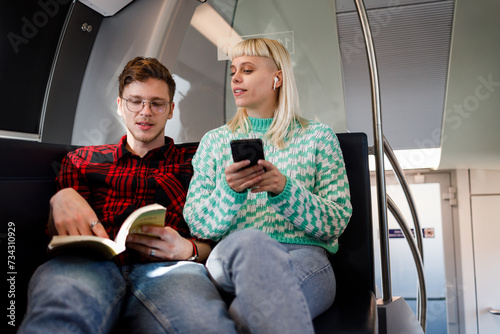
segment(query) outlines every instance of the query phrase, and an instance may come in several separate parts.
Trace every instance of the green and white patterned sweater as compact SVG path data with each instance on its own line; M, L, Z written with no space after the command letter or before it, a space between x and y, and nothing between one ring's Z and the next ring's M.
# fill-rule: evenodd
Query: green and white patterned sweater
M338 249L337 240L347 225L352 212L349 187L342 155L337 138L331 128L322 123L311 121L306 129L297 128L291 140L285 149L280 149L272 145L270 141L263 138L273 119L249 118L253 129L249 134L241 131L232 134L226 125L210 131L202 139L193 160L194 174L191 181L183 215L194 236L204 239L218 241L234 231L249 228L258 229L263 231L279 242L320 246L333 253ZM230 146L231 139L262 138L264 145L265 158L277 167L287 179L286 185L281 194L274 196L266 192L253 194L249 191L238 193L231 189L226 182L224 171L227 166L233 163Z

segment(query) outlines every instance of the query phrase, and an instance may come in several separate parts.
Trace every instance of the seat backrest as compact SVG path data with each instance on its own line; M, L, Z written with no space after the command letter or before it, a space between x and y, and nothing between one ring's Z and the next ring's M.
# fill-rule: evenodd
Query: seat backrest
M59 169L61 161L67 152L74 149L70 146L40 143L20 140L0 139L0 154L2 161L0 165L0 235L7 237L15 243L15 251L16 293L15 299L16 307L16 320L21 319L25 311L26 303L28 282L35 269L44 261L48 239L45 233L49 212L49 200L56 190L55 179Z
M0 166L0 235L7 237L9 222L15 229L17 279L16 284L16 309L20 318L25 310L27 285L32 273L44 259L48 239L44 232L49 212L49 200L55 192L55 178L58 172L62 158L76 147L60 145L29 142L18 140L0 139L0 155L2 159ZM366 134L360 133L346 133L338 135L345 162L350 185L353 215L346 229L339 239L339 251L331 257L337 280L337 300L341 301L344 294L352 297L356 287L374 292L373 256L370 189L368 167L368 150ZM195 146L199 143L179 144L179 146Z
M353 213L349 223L339 240L339 251L332 256L332 263L335 271L337 282L337 296L344 294L352 295L354 290L346 287L366 288L375 293L374 273L373 242L370 181L368 161L368 146L366 133L341 133L337 135L342 151L349 181Z

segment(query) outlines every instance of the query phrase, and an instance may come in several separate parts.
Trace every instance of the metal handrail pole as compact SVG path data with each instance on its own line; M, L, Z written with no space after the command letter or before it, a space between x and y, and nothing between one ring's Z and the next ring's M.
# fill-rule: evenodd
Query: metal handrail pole
M427 298L425 282L424 269L422 259L418 250L410 229L407 225L401 213L391 198L387 195L387 200L389 209L396 219L410 247L416 266L420 289L421 298L421 312L418 318L421 326L425 334L426 331L426 324L427 302Z
M354 0L363 32L368 60L370 77L373 119L374 145L374 150L376 170L377 196L380 239L381 265L382 291L384 302L392 301L392 292L390 274L389 241L388 237L387 212L386 192L384 158L384 152L380 94L380 89L378 72L375 52L371 30L363 0Z

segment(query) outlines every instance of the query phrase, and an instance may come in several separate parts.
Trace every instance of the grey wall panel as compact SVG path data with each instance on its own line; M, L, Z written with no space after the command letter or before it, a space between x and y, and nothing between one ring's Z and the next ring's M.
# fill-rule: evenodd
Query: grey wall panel
M65 31L60 43L59 50L55 57L55 65L52 70L51 78L48 86L44 109L46 115L42 115L43 120L41 124L41 140L44 142L70 144L71 140L75 113L82 81L96 35L103 17L96 12L79 2L75 2L74 7L70 11ZM82 29L83 23L87 23L87 30Z
M114 16L104 19L91 54L83 82L76 112L72 138L72 143L78 145L94 145L106 143L116 143L126 132L122 119L116 113L116 101L118 94L118 83L117 79L125 64L136 56L156 57L172 71L177 61L192 16L199 2L194 0L177 1L173 0L142 0L133 2ZM167 125L167 135L170 128L180 126L174 118ZM181 94L176 94L175 101L179 98Z

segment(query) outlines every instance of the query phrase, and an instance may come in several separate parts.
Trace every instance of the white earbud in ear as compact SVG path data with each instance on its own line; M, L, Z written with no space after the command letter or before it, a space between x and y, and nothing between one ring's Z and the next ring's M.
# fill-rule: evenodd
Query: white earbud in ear
M277 76L274 78L274 85L273 90L277 89L276 88L276 85L279 79Z

